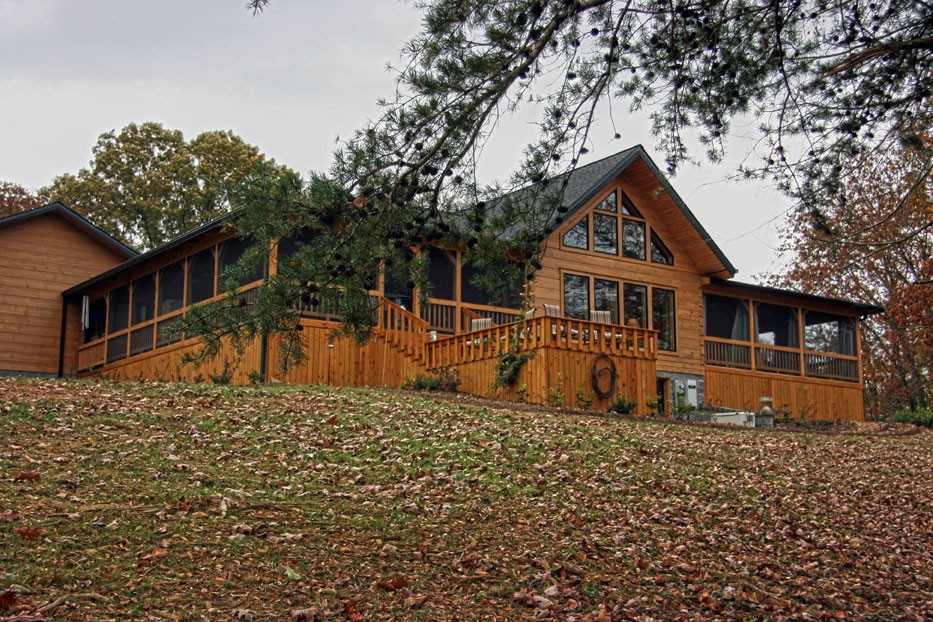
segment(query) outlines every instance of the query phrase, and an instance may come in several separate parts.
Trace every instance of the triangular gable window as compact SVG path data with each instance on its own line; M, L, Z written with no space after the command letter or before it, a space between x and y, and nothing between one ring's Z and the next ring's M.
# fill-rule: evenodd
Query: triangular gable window
M563 240L563 244L568 247L585 250L589 250L589 218L586 216L577 223L577 224L564 234Z
M596 206L597 210L612 212L614 213L617 212L617 203L616 192L614 191L604 199Z
M642 216L629 197L621 190L619 191L621 199L622 213L625 215L631 216L639 218L643 218Z
M651 261L655 263L670 265L674 265L674 260L672 254L656 233L652 229L651 234Z

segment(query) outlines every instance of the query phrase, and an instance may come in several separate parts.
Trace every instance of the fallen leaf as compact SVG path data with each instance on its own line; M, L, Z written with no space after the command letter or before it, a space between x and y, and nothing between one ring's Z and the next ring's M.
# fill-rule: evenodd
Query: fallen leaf
M12 608L16 601L18 596L16 591L9 589L0 594L0 610L8 610Z
M35 539L39 538L41 534L41 530L36 527L18 527L14 529L14 533L24 538L31 539Z
M410 586L412 582L407 578L400 575L387 580L379 579L376 583L376 587L389 591L396 591Z
M316 607L311 607L311 608L291 610L290 614L293 622L315 622L316 618L320 613L320 610Z
M169 555L168 551L161 547L155 546L149 554L138 558L137 563L140 566L151 565L160 559Z
M40 473L32 472L20 472L15 478L16 482L28 481L33 482L40 481L41 477Z

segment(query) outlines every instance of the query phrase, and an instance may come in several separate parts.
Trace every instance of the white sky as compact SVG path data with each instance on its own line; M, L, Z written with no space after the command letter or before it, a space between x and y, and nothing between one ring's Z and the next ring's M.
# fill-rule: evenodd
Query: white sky
M378 115L377 99L393 94L393 79L386 66L397 62L402 45L419 29L420 17L411 4L388 0L274 0L265 13L255 19L239 0L0 0L0 179L35 188L48 184L55 176L87 166L98 135L134 122L155 121L182 131L187 139L207 130L231 130L269 156L303 173L328 169L333 142ZM776 257L777 229L790 202L763 184L723 182L750 148L748 139L735 135L729 160L722 165L685 166L671 182L738 270L740 281L780 266ZM486 148L480 170L481 180L506 180L533 128L525 117L503 124ZM645 118L634 118L621 109L613 111L622 140L610 141L614 130L604 118L592 132L593 142L588 162L641 142L663 169L663 154L656 152Z

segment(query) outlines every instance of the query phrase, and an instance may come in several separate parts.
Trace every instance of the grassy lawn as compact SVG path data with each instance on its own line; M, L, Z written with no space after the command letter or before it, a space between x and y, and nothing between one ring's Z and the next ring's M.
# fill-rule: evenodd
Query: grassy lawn
M868 425L849 434L735 430L600 416L468 405L403 392L317 388L248 388L14 380L0 380L0 621L57 620L583 620L933 620L933 434Z

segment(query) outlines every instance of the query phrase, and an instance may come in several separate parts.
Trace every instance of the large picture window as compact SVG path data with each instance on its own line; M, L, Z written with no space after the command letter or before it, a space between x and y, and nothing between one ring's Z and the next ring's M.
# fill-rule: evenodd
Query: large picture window
M584 276L564 274L564 316L577 319L588 319L589 309L589 278Z
M610 311L611 323L615 324L619 324L619 285L617 281L596 278L594 281L594 299L595 309L601 311Z
M646 256L645 251L645 223L628 219L624 219L622 228L623 250L623 255L628 258L644 260Z
M598 252L616 255L618 252L618 231L617 218L611 215L596 213L594 217L593 230L594 250Z
M628 283L625 283L623 287L624 299L624 308L625 324L628 325L634 322L641 328L647 328L648 308L647 291L647 287Z
M676 350L675 318L676 314L675 309L674 291L658 288L652 288L652 329L658 330L658 349L669 351Z

